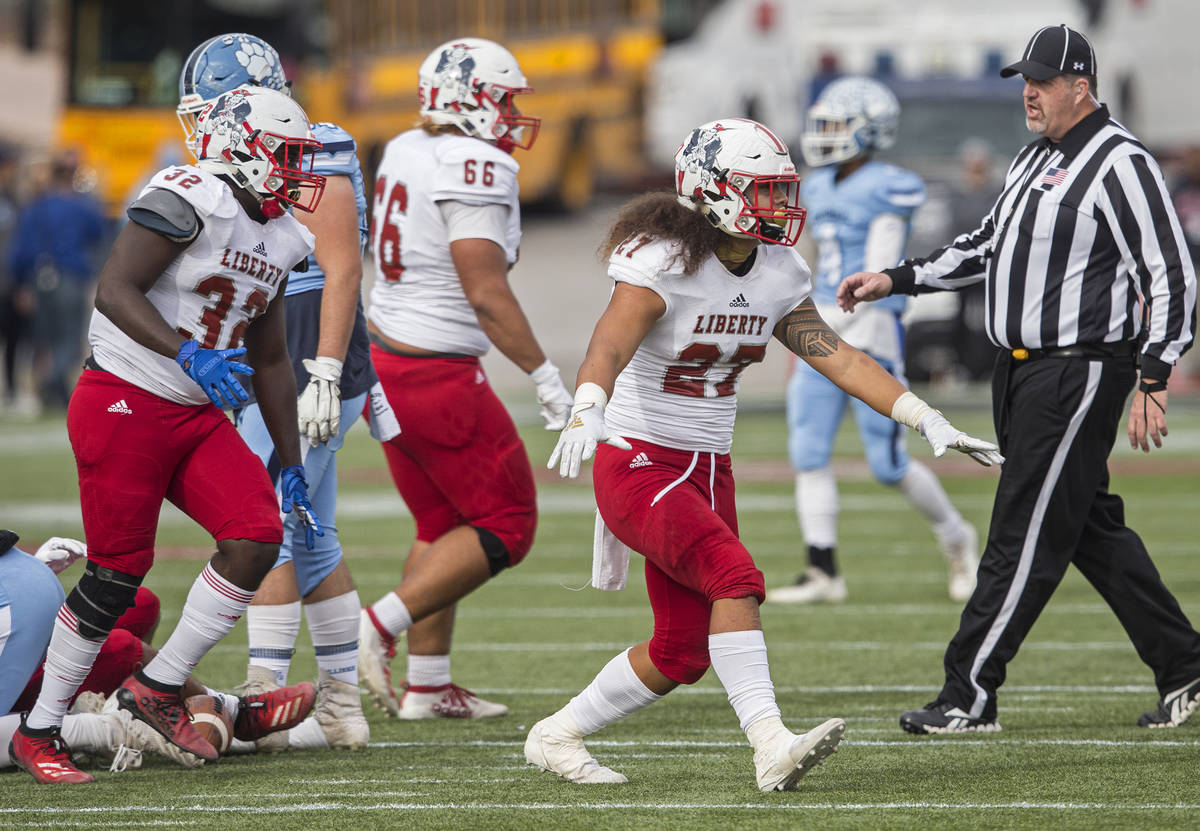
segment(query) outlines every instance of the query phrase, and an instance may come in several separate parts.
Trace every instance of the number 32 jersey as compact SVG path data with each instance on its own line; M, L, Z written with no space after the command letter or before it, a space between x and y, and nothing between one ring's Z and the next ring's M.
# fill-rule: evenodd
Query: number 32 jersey
M240 346L249 323L266 310L292 268L313 252L314 237L290 213L261 225L246 214L225 181L192 165L165 168L153 177L142 193L154 188L166 189L185 199L193 207L204 227L195 240L172 262L145 295L170 327L207 348L226 349ZM99 311L93 311L88 338L95 360L103 369L162 398L184 405L209 404L208 397L171 357L163 356L135 342Z
M451 201L476 206L498 204L508 208L504 240L492 240L502 247L509 265L515 263L521 235L517 177L519 165L512 157L484 140L458 135L431 136L416 128L389 141L377 170L370 241L377 270L367 318L387 337L406 344L438 352L483 356L491 345L466 297L451 257L449 233L438 202Z
M635 235L616 248L609 260L609 274L613 280L651 289L665 301L666 313L656 322L618 378L604 418L613 433L681 450L728 453L732 443L739 375L748 365L762 361L776 323L810 296L812 289L811 271L794 248L760 244L753 264L744 276L733 275L712 255L691 275L685 275L675 257L679 245Z

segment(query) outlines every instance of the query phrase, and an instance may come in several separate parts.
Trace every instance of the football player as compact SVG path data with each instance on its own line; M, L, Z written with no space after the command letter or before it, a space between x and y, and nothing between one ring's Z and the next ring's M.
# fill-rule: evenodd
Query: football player
M303 462L314 508L323 521L325 535L307 547L304 527L294 515L284 517L284 537L277 560L248 609L249 660L246 690L259 693L285 686L304 609L318 664L318 703L313 716L288 734L274 733L259 742L259 751L334 747L362 748L370 738L358 688L358 622L361 602L344 558L336 521L337 454L377 380L370 363L369 344L360 299L363 248L366 240L366 198L354 139L336 124L317 122L310 127L322 147L313 156L313 172L325 177L325 191L315 211L295 216L315 237L315 251L288 279L285 297L288 348L300 397L298 406ZM289 92L290 86L275 48L255 35L232 33L211 38L194 48L181 73L178 113L190 147L194 147L194 116L219 95L244 85ZM237 425L248 446L260 457L277 484L280 480L280 463L260 404L253 402L238 410Z
M404 431L382 446L395 484L416 519L417 532L398 587L362 612L360 674L376 702L392 716L408 719L501 716L506 706L489 702L452 683L449 656L456 602L503 570L520 563L532 544L536 522L535 490L526 452L511 418L487 382L478 360L493 345L531 376L548 430L563 427L572 400L556 368L546 357L508 283L508 270L516 263L521 232L515 148L528 149L535 140L540 120L522 115L515 99L530 90L516 58L498 43L466 37L436 47L419 67L420 127L399 135L387 144L375 178L372 238L376 272L368 318L374 364ZM399 700L391 684L389 663L398 635L407 632L407 677Z
M810 269L793 249L806 217L798 202L799 179L784 143L757 121L733 118L701 126L684 142L676 156L677 194L657 193L636 199L621 211L604 244L615 289L595 328L579 373L571 416L548 462L564 476L577 477L582 461L596 454L593 476L599 515L594 545L593 584L602 588L622 588L630 549L642 553L654 624L652 637L614 657L578 696L530 729L525 746L526 761L574 783L626 783L626 776L596 762L581 739L655 702L681 684L695 684L712 664L751 746L760 791L795 790L804 774L836 750L846 725L835 717L799 735L784 726L772 685L758 608L764 596L763 576L739 539L730 456L740 373L763 358L772 336L847 392L923 433L939 456L952 446L989 465L1000 460L994 445L964 435L861 351L846 344L823 322L813 303Z
M265 89L242 90L222 95L200 115L198 164L171 166L157 173L126 211L130 220L119 234L101 274L88 338L93 352L71 398L67 426L78 469L83 519L90 550L85 572L59 611L47 655L45 676L37 702L12 739L10 756L40 782L84 783L94 778L75 767L59 731L64 713L118 617L131 605L154 556L155 531L162 500L167 498L211 533L218 549L191 588L177 627L157 655L116 691L120 704L181 749L210 760L216 752L193 728L180 689L195 665L236 623L276 559L282 535L280 504L261 461L248 449L223 411L248 399L238 376L251 376L282 466L283 511L296 511L314 534L322 533L308 499L296 429L296 387L288 356L281 305L289 271L313 251L313 236L287 210L313 211L320 199L325 179L304 169L317 145L302 109L285 94ZM308 684L304 699L286 712L307 714L316 691Z
M863 305L850 316L836 308L836 288L845 274L895 265L904 256L912 215L925 198L924 184L915 173L871 158L875 152L893 146L901 108L894 94L881 82L865 77L845 77L828 84L810 109L800 147L811 172L803 180L801 196L818 250L812 297L822 317L844 342L866 352L904 385L904 334L901 318L907 301L902 295ZM974 589L978 534L950 502L937 477L924 464L908 458L902 426L845 393L807 363L797 360L787 388L788 449L795 476L796 508L808 551L809 566L793 585L771 589L766 599L776 603L842 602L848 591L836 563L838 492L831 461L834 442L847 405L851 406L872 473L880 483L894 487L928 520L948 564L950 597L963 603Z

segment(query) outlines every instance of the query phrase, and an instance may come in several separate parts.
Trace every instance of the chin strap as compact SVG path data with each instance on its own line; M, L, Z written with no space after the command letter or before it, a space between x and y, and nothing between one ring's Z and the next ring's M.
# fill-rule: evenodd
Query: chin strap
M287 211L279 199L275 197L268 197L260 202L262 212L267 219L276 219L282 217Z

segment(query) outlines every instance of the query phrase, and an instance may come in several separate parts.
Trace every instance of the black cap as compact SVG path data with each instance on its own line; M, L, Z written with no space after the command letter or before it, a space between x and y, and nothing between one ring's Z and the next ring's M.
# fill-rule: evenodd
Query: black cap
M1094 50L1085 35L1062 24L1058 26L1042 27L1030 40L1020 60L1002 69L999 75L1006 77L1021 74L1040 81L1048 80L1064 73L1089 76L1096 75L1096 64Z

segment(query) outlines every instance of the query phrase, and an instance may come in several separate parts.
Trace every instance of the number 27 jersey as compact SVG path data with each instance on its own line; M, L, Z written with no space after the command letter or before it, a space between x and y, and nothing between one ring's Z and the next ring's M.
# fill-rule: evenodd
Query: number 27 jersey
M223 349L240 347L249 324L269 306L290 271L313 251L313 235L290 214L259 224L244 212L226 182L190 164L160 170L142 192L160 187L188 200L204 226L200 234L167 268L145 295L169 326L205 348ZM107 371L164 399L186 405L201 405L210 402L205 393L173 360L135 342L102 313L93 311L88 338L96 362Z
M682 450L728 453L732 442L739 376L748 365L762 361L776 323L810 296L812 289L811 272L801 257L790 247L759 245L752 265L744 276L732 275L714 255L705 260L693 275L685 275L675 256L678 245L635 235L616 248L609 260L609 275L616 281L652 289L665 301L666 311L650 330L617 380L604 418L614 433Z

